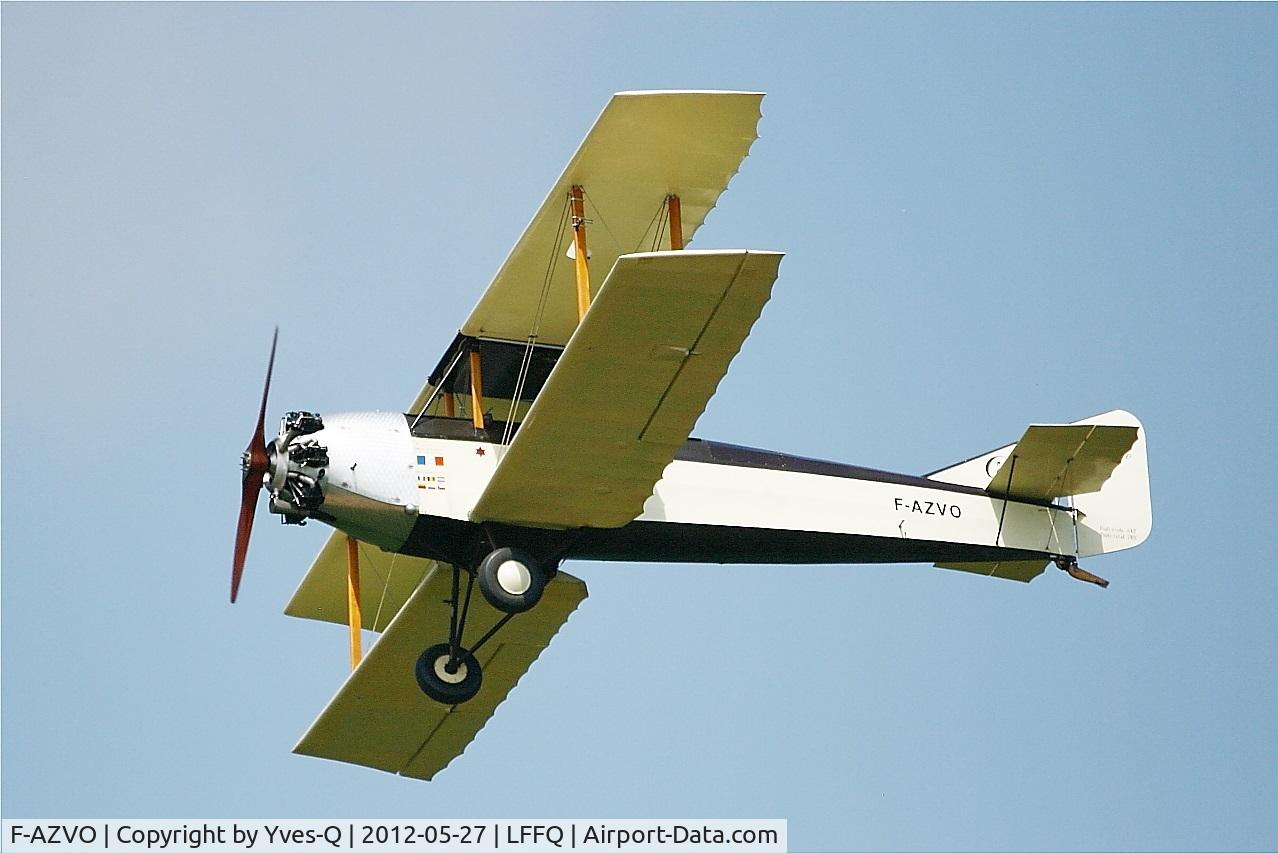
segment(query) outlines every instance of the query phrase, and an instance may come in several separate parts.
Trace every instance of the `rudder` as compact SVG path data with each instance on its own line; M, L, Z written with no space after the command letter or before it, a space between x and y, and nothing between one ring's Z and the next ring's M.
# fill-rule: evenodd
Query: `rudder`
M1116 410L1086 420L1082 423L1128 426L1137 427L1137 439L1099 492L1074 496L1073 505L1078 511L1078 554L1080 558L1123 550L1137 546L1147 539L1152 529L1152 509L1146 447L1146 430L1135 416L1123 410Z

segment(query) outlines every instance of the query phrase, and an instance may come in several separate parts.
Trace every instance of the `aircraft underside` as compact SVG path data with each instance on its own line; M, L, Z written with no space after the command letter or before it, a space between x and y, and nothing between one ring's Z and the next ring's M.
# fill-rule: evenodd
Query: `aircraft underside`
M489 523L475 523L421 515L400 551L407 555L463 565L473 565L497 544L517 546L545 561L556 563L565 559L636 562L733 564L808 564L980 562L988 561L1050 559L1048 552L951 542L858 534L637 520L620 528L559 531Z

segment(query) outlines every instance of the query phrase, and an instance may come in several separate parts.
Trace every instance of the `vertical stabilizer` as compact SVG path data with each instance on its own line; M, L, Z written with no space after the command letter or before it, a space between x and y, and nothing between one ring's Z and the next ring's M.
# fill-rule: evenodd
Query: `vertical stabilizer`
M1126 411L1116 410L1088 419L1082 423L1137 427L1137 440L1098 492L1076 495L1072 503L1078 511L1078 554L1080 558L1132 548L1144 542L1152 529L1152 513L1146 447L1146 431L1137 418Z

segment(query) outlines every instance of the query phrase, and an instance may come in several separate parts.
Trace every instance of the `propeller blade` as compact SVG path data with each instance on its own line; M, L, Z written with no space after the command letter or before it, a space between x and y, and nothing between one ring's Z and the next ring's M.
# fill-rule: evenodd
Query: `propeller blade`
M267 401L269 393L278 338L278 325L274 331L271 350L268 362L268 366L255 433L249 445L250 452L255 447L260 447L262 464L266 464L265 435L264 430Z
M255 431L244 454L244 469L241 504L236 536L232 570L231 593L231 603L236 602L254 518L257 494L262 484L262 477L267 471L269 462L265 437L265 416L278 338L278 326L274 332L265 383Z
M260 481L255 485L247 476L244 480L239 520L237 527L231 585L231 604L236 602L255 513L257 492L260 487Z

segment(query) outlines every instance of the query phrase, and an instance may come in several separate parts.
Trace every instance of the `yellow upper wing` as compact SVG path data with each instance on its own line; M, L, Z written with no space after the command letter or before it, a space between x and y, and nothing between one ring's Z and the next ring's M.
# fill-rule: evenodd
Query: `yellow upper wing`
M708 91L620 92L611 98L460 330L464 336L522 342L535 334L539 344L565 345L577 326L574 263L564 256L572 241L571 229L564 231L566 197L574 184L584 188L592 287L596 293L605 274L622 254L660 249L657 239L661 211L668 194L680 196L685 243L692 238L742 163L756 137L762 93ZM417 412L433 388L428 381L410 408Z
M554 368L472 513L470 518L553 528L620 527L637 517L664 470L686 439L769 297L782 255L777 253L735 250L650 253L620 257L577 331Z

